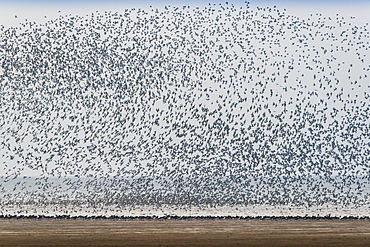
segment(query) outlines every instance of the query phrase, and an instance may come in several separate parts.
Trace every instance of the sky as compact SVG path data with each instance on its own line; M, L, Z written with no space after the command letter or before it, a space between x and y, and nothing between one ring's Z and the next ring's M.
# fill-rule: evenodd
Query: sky
M189 0L184 1L178 0L165 0L157 1L139 0L131 1L125 0L121 1L117 0L107 0L103 1L91 0L50 0L0 0L0 24L6 27L19 25L20 22L29 21L35 21L41 23L46 20L54 19L61 15L66 15L70 14L75 15L89 14L96 11L122 11L127 8L135 8L149 9L150 6L160 9L166 5L177 6L189 5L192 7L200 6L198 7L206 6L210 3L214 4L225 3L233 4L237 6L246 4L244 0L228 1ZM362 0L355 0L351 1L345 0L305 0L301 1L291 0L250 0L251 7L257 6L262 7L275 5L280 9L286 8L289 13L304 18L308 17L312 13L321 13L326 16L333 16L338 13L343 16L355 16L357 24L362 24L370 21L369 13L370 11L370 1Z
M70 118L65 119L59 116L59 112L57 116L52 110L43 116L41 116L40 121L31 121L33 118L27 119L24 114L19 121L15 117L14 120L10 120L13 116L19 116L22 109L20 107L15 108L12 106L17 106L17 102L10 97L11 93L8 92L0 92L2 95L6 95L8 102L13 108L11 108L13 111L8 110L9 108L6 108L6 104L3 104L0 102L0 113L4 112L9 115L0 115L0 132L2 127L5 130L6 136L0 136L0 158L5 157L10 161L7 164L6 161L0 160L0 178L5 170L7 174L11 174L32 176L36 177L44 174L57 174L61 169L65 169L64 172L65 176L75 174L79 176L85 176L83 172L85 169L92 173L87 175L99 175L99 176L117 174L112 172L110 169L113 168L113 171L117 171L126 169L128 171L134 170L136 169L136 163L131 162L131 157L135 157L133 152L126 152L126 143L132 144L138 150L140 149L142 156L136 156L143 159L143 166L146 170L144 171L148 173L140 173L141 176L142 174L147 175L151 170L149 165L151 157L161 169L165 167L155 157L159 152L166 160L169 156L166 149L159 149L163 146L156 145L156 142L149 141L149 138L156 140L157 136L157 133L171 133L171 135L165 135L168 141L171 142L171 146L174 143L178 144L184 140L181 139L184 136L187 136L183 134L176 134L175 131L171 132L168 128L164 128L168 126L171 126L166 124L171 124L169 122L165 124L164 117L160 119L162 122L159 124L157 123L150 127L151 132L141 132L141 130L136 132L131 130L131 112L128 111L132 109L128 107L126 112L126 108L122 110L123 114L119 114L122 119L127 117L128 121L124 122L128 124L121 128L132 132L129 135L123 135L122 142L119 142L118 151L125 155L125 159L115 161L113 158L109 162L111 162L108 167L108 161L102 159L107 157L110 158L113 157L113 152L110 152L108 144L111 145L111 142L106 142L110 138L119 136L116 127L104 129L104 131L95 133L102 133L97 140L89 136L81 130L88 125L81 121L85 121L80 119L78 121L78 124L73 122L75 120ZM349 35L349 39L354 38L350 41L357 46L359 44L354 37L357 38L361 36L363 41L368 45L368 27L365 28L363 27L366 23L370 23L370 1L344 1L345 0L333 1L333 0L310 0L310 1L281 0L281 1L263 0L258 1L250 1L252 8L261 7L274 7L276 5L277 9L282 10L286 9L286 15L297 16L300 19L308 20L310 17L316 24L323 21L325 19L325 23L330 23L336 22L335 18L328 20L325 17L335 17L338 14L340 18L344 18L343 27L329 31L326 27L320 30L321 26L318 25L318 27L316 25L313 32L309 33L308 29L303 30L303 29L297 32L295 28L289 31L286 29L287 33L278 37L281 47L287 46L287 49L289 57L277 56L273 60L277 62L286 62L295 66L293 73L289 75L290 90L285 89L286 94L283 91L287 86L284 86L277 83L268 83L272 93L272 91L277 92L276 97L271 94L269 97L269 104L279 100L277 97L284 97L283 102L289 102L289 97L297 95L297 102L303 98L303 102L306 98L303 97L308 96L308 94L315 91L317 94L317 97L312 97L312 103L323 107L323 104L318 103L320 98L325 98L327 93L334 93L334 96L337 92L334 92L336 88L327 90L330 88L318 90L318 86L312 85L310 77L316 72L320 73L317 65L314 70L312 69L309 71L306 69L311 67L303 67L305 65L299 62L301 57L305 57L307 53L311 48L316 48L311 50L312 57L317 58L316 54L320 54L318 56L319 62L321 64L328 60L337 62L332 62L333 69L331 70L328 69L326 73L330 73L330 75L326 74L326 78L334 78L334 72L333 75L330 72L338 69L337 77L345 83L340 86L343 87L348 99L347 101L354 99L355 96L359 95L358 100L360 102L361 99L364 102L365 100L362 98L366 89L369 89L369 85L367 79L364 79L365 71L365 67L369 65L368 59L370 57L370 50L357 47L357 48L360 49L358 57L356 51L353 48L349 47L351 43L341 42L347 39L341 36L341 32L346 31L347 28L347 35ZM203 6L208 6L210 1L198 0L196 1L177 1L161 0L161 1L135 0L135 1L113 1L113 0L106 0L106 1L75 0L58 1L33 0L35 1L15 0L15 1L0 1L0 38L7 37L6 35L1 36L2 34L6 34L6 32L2 33L1 29L20 26L20 24L29 21L31 22L35 21L36 23L41 25L51 20L58 19L61 16L77 15L82 17L88 15L98 10L101 13L105 11L120 12L124 12L125 9L140 8L147 10L158 8L161 11L164 7L170 5L171 7L178 6L190 5L192 9L198 6L202 8ZM186 99L188 102L197 100L198 105L210 110L209 111L213 111L216 110L219 96L229 95L229 92L225 85L222 89L212 91L213 89L218 88L219 84L214 85L214 80L202 80L202 87L212 89L209 92L213 92L205 94L208 95L209 99L204 96L201 98L201 90L195 91L187 90L187 88L181 88L185 93L183 94L192 96ZM90 109L84 108L81 110L77 107L73 109L72 113L80 116L88 116L89 119L98 121L94 126L101 129L106 128L106 123L115 124L116 118L112 120L108 118L112 117L109 114L102 116L100 113L107 110L110 103L114 103L113 99L109 98L108 105L99 104L100 106L91 111L92 112L90 117ZM81 152L90 156L84 156L83 161L78 161L78 168L81 168L79 171L76 167L68 165L71 164L69 155L64 155L65 153L71 154L71 157L82 157L80 153L72 153L75 152L72 145L69 144L72 143L74 135L71 135L62 139L63 133L68 130L70 126L81 127L76 138L88 140L84 146L81 145ZM198 150L197 151L186 155L188 156L185 158L182 156L175 157L169 164L175 164L179 160L180 162L172 167L189 168L190 171L197 171L194 164L188 165L186 162L197 155L207 155L210 154L210 162L205 164L213 169L213 166L212 160L215 156L218 160L224 159L223 153L211 156L211 152L207 152L203 153ZM145 109L139 113L143 113L148 119L144 119L145 124L152 120L150 114L144 114L144 110L152 111L154 116L156 110L159 109L166 111L167 108L169 109L170 101L165 102L166 101L159 98L152 101L145 102L145 97L143 101L141 101L143 108L139 105L138 109ZM39 147L39 150L37 150L37 160L46 161L41 168L23 165L27 163L20 163L21 165L15 162L24 161L24 157L16 157L16 159L11 155L19 151L17 151L24 147L20 152L26 154L24 156L29 155L27 154L28 150L34 150ZM180 110L178 111L174 111L177 114L179 111L181 114L184 113L184 119L189 119L186 122L195 126L198 123L192 114L190 106L192 103L188 105L186 101L182 99L175 98L179 102L177 105L181 105L181 113ZM309 46L300 45L297 41L295 45L289 45L295 42L288 39L293 36L294 38L303 36L296 36L297 34L301 34L307 35L313 34L316 37L315 34L319 34L317 38L311 38L312 42L310 41ZM278 171L280 169L284 171L292 170L288 166L287 168L283 167L279 164L270 162L267 168L261 169L260 165L256 166L256 174L264 174L257 172L266 170ZM58 141L66 145L66 151L63 155L57 156L53 161L48 163L48 161L50 154L53 154L57 152L52 150L54 150L54 147L59 147ZM104 144L105 147L101 149L104 151L106 155L102 155L96 159L95 154L89 150L90 144L94 144L102 145L99 148ZM301 91L306 94L300 94L296 92L297 86L297 80L294 79L301 76L301 71L305 71L304 79L302 74L303 81L306 89ZM150 158L145 160L147 154L145 147L141 150L141 146L138 145L143 143L142 140L148 141L150 143L153 144L153 150ZM124 49L116 50L123 53L129 48L134 47L133 39L131 40L131 32L127 36L130 39L120 43ZM247 95L245 102L240 104L244 107L243 110L250 106L253 106L252 98L252 93L249 92L253 90L245 91L244 92L248 92L245 95ZM33 93L32 89L29 94L29 96L33 101L22 101L25 106L30 102L42 102L42 99L39 94ZM334 99L328 100L330 108L334 109L334 107L341 109L343 102L337 102ZM333 52L328 52L324 49L321 48L327 48L329 51L333 45L342 48L344 47L353 49L347 53L347 50L341 50ZM327 34L331 32L334 32L337 38L340 38L335 41L328 38L326 40L320 37L321 34ZM232 104L224 107L222 110L224 114L223 117L223 121L227 122L227 114L231 112ZM60 105L64 107L65 102L69 103L69 99L55 97L56 105L59 107ZM253 37L253 39L247 40L253 43L252 44L256 49L261 48L260 37L257 39ZM351 31L354 25L357 25L362 28L364 33L363 36ZM253 149L258 150L260 149L263 141L263 138L261 140L254 139ZM273 46L273 48L262 46L263 51L272 52L272 49L276 49L277 53L284 48ZM197 137L203 135L202 133L205 133L204 135L209 135L211 138L214 132L202 132L201 128L196 128ZM92 94L88 94L89 99L95 99L100 92L94 92L94 90L89 88L90 91L85 91ZM275 67L272 66L267 66L265 67L269 76L271 74L272 77L275 74ZM132 119L132 124L137 125L134 129L137 127L138 129L142 127L139 116L134 120ZM353 79L353 80L358 80L359 82L356 86L352 86L352 80L347 79L349 74L360 79ZM233 4L238 7L238 6L245 5L244 1L229 1L228 4ZM326 128L330 130L334 122L334 117L324 123L327 125ZM368 151L368 147L358 147L358 152L356 148L356 154L360 154L361 149L363 153ZM231 93L228 97L235 102L240 99L236 98L236 93ZM233 171L232 169L228 169L228 163L226 168L221 171L227 171L225 172L226 175L231 175ZM268 147L270 151L280 147L278 144L284 140L278 140L276 146ZM173 90L171 93L175 92L172 88L172 84L168 84L168 91L164 91L163 95L166 95L169 91ZM211 1L212 4L219 4L220 3L225 7L226 1ZM283 103L274 110L277 116L279 111L283 109ZM291 118L288 119L288 114L286 120L284 120L287 123L290 124L297 120ZM42 154L43 151L42 147L46 146L51 153ZM367 139L369 135L366 137L357 138L364 143L368 143ZM17 135L14 134L11 130L19 126L22 127L18 130ZM210 52L207 56L212 57L212 59L217 56L217 53ZM172 120L179 123L181 123L183 117L179 117ZM324 112L324 110L315 110L317 116L324 116L324 114L319 113L319 111ZM27 59L22 65L28 68L30 63ZM307 171L300 171L297 174L305 173L307 175L312 171L307 169ZM262 62L255 60L256 66L259 69ZM228 70L224 77L231 75L233 73L232 70ZM359 131L356 135L360 135L360 133L368 134L368 130ZM293 112L295 105L288 106L290 112ZM108 87L107 92L119 94L118 90L113 92ZM236 88L231 92L242 92L242 89ZM222 59L219 59L220 63L217 65L219 69L223 63ZM236 150L231 144L229 148L230 152ZM359 107L356 103L348 103L350 106ZM124 104L131 104L134 105L133 103L125 99ZM354 168L350 167L346 171L355 172ZM256 76L260 73L256 71L250 72L252 74ZM365 112L365 106L360 106L361 112ZM297 20L295 18L286 18L289 19L288 23L293 23L292 19ZM209 121L216 121L216 117L210 117ZM237 116L237 109L232 109L234 115ZM226 38L222 42L225 42L221 44L227 47ZM316 60L310 58L309 62L311 66L311 61L316 63ZM239 131L240 127L235 123L235 129ZM89 162L95 162L92 170ZM213 38L207 36L208 39L214 43ZM130 166L122 168L123 166L122 164L126 165L127 162ZM48 117L53 118L53 121L48 122ZM336 170L334 175L340 174L340 171ZM27 98L24 94L18 94L21 95L21 98ZM8 146L9 152L5 148L2 150L2 147ZM235 51L240 51L240 48L236 46ZM340 114L347 114L344 110L340 112ZM215 139L212 139L215 144L219 141ZM267 173L267 175L273 174L275 176L276 174L272 172ZM262 102L254 105L262 106ZM362 64L359 58L360 55L362 56ZM199 77L192 78L195 82ZM278 118L275 118L273 120L277 122L279 121ZM227 136L230 140L232 137L231 134ZM0 76L3 72L0 66ZM42 124L44 119L47 124L44 125ZM309 128L303 133L309 133ZM55 139L49 139L50 136L54 136ZM190 144L193 140L189 138L188 140ZM9 55L12 59L17 56ZM81 80L81 85L84 85L85 82ZM176 96L182 96L183 95L174 93ZM251 127L256 127L248 122L245 123L250 124ZM46 61L48 59L43 57L41 59ZM182 108L183 104L189 108ZM270 136L268 129L266 136ZM324 142L324 140L319 140L318 143ZM2 191L0 186L0 199ZM36 106L40 106L41 104L35 103ZM361 164L361 168L364 168L365 165ZM235 60L237 63L241 63L237 59ZM333 136L339 136L339 134L333 134ZM297 164L295 167L298 170L299 167ZM202 26L207 27L207 23ZM17 45L17 40L13 44ZM204 71L210 67L205 67ZM26 92L26 90L22 88L23 92ZM38 136L36 139L32 135ZM25 138L20 141L20 137ZM1 125L2 122L6 122L5 124ZM165 33L159 33L164 36ZM22 37L31 37L27 35ZM333 46L332 51L336 49ZM249 52L243 52L248 55ZM49 145L43 145L48 142ZM38 115L33 117L36 119ZM358 115L358 119L362 118ZM356 124L361 121L359 119ZM49 129L43 127L48 126ZM321 14L324 18L321 19ZM337 22L342 22L343 19ZM167 31L164 29L161 32ZM151 53L148 56L154 55ZM152 106L152 107L147 107L147 105ZM350 143L353 146L356 144ZM20 147L18 150L15 147ZM221 147L218 147L222 152ZM231 84L228 85L230 89ZM302 43L301 39L298 40ZM77 102L76 105L81 103ZM144 131L146 126L143 127ZM337 164L332 165L335 167ZM99 169L93 170L98 167ZM344 21L348 23L344 24ZM231 26L231 22L228 23ZM351 22L353 25L349 25ZM119 27L118 30L122 30ZM145 41L150 43L151 41ZM49 51L47 48L45 51ZM167 67L161 67L166 69ZM334 161L333 155L330 158L333 158ZM123 160L126 163L122 163ZM176 171L175 168L172 171ZM7 190L11 192L11 189ZM24 53L22 55L27 54L27 53ZM62 108L67 109L68 107ZM354 66L352 67L352 62ZM288 66L286 66L286 71ZM350 66L350 68L345 67ZM250 117L251 120L253 116ZM150 133L155 133L155 135ZM4 140L2 144L1 141ZM288 173L286 175L291 175ZM170 25L167 25L168 28ZM335 25L336 28L338 25ZM72 44L74 41L71 41ZM316 51L316 54L313 52ZM22 66L19 66L20 69ZM125 74L126 77L128 74ZM240 111L242 110L241 106ZM165 116L167 113L164 113ZM246 120L248 117L245 117ZM29 131L30 128L32 131ZM40 137L40 140L37 140ZM3 145L6 142L6 145ZM366 193L363 193L364 196ZM193 136L189 134L193 138Z
M85 15L97 11L103 12L108 11L118 12L123 11L128 8L139 8L150 9L150 5L161 10L165 5L178 6L189 5L193 7L198 6L207 6L209 2L204 0L192 1L173 1L163 0L155 3L155 5L146 0L126 1L116 1L112 0L100 1L83 0L71 1L50 1L40 0L28 1L22 0L8 1L0 0L0 22L5 28L18 25L26 20L31 21L35 21L40 24L56 18L61 15ZM310 14L322 13L323 16L335 16L337 13L349 19L351 23L362 25L368 22L370 23L370 18L368 14L370 11L370 4L360 0L354 1L345 1L341 0L337 1L326 0L318 1L317 0L305 1L279 0L281 1L263 0L251 1L251 8L269 6L273 7L275 4L279 10L286 9L288 15L298 16L300 18L310 18ZM229 4L244 5L244 1L229 1ZM338 54L338 59L344 60L348 59L348 53L345 58L343 55ZM363 94L362 88L357 88L357 94ZM227 1L212 1L217 4L221 3L225 4ZM323 45L321 42L316 45Z

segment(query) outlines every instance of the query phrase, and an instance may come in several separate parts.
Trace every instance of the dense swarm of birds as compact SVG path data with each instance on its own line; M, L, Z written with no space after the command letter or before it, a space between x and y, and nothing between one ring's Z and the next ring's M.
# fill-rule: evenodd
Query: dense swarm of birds
M339 205L370 205L370 114L370 66L369 25L355 26L342 16L326 17L316 13L303 20L275 7L252 8L247 4L241 7L225 4L200 8L166 6L163 10L128 9L122 13L96 12L86 16L66 15L44 23L24 22L20 27L0 28L0 205L25 204L71 204L150 205L298 205L306 207L328 203Z

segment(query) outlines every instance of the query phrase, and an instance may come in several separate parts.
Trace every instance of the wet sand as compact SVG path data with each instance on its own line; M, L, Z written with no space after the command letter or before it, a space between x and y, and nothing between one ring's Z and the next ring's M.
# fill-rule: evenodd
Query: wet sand
M0 219L0 246L352 246L370 246L370 220L266 220L208 219L176 220L168 219L164 220L84 219Z

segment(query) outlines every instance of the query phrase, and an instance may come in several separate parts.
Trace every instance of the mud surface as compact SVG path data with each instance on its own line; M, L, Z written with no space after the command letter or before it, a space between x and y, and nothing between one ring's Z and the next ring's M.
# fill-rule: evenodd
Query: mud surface
M0 219L0 246L353 246L370 246L370 220L238 220L234 219L228 220L213 219L209 220L153 220L71 219Z

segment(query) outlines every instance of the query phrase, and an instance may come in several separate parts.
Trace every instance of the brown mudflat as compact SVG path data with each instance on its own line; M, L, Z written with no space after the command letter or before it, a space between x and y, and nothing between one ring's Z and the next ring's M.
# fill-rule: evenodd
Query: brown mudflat
M76 219L1 219L0 224L0 246L349 246L353 247L358 246L370 247L370 220L232 220L211 219L207 220L146 220Z

